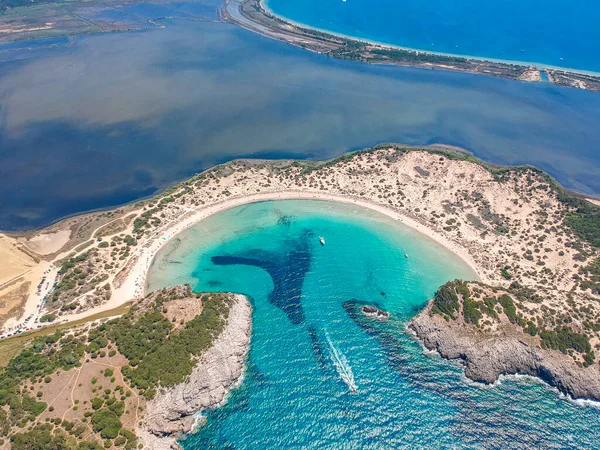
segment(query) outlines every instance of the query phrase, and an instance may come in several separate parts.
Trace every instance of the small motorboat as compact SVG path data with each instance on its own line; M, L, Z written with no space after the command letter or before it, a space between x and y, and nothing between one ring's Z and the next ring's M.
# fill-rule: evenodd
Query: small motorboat
M406 252L405 254L405 258L408 258L409 256Z
M321 245L325 245L325 241L324 237L320 236L319 235L319 240L321 244Z

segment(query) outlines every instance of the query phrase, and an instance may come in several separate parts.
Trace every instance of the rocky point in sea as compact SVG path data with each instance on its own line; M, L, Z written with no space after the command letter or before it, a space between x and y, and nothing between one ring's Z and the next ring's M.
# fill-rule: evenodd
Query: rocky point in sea
M240 382L243 376L249 346L251 330L251 315L252 309L246 296L235 294L235 299L230 307L226 326L213 343L211 347L198 358L196 365L184 383L165 389L161 389L154 398L147 403L145 418L135 433L146 448L157 450L180 448L176 440L186 433L190 433L202 418L197 415L202 411L222 405L231 389Z

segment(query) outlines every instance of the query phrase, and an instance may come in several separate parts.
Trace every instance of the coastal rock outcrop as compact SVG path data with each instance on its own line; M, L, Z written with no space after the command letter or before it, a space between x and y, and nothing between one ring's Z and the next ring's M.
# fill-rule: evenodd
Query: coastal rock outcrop
M361 309L362 313L367 316L370 317L383 321L387 321L390 317L390 313L370 305L365 305L361 307Z
M436 351L445 359L461 359L465 366L465 375L472 380L485 383L494 383L500 375L517 374L535 376L576 399L600 400L600 370L597 363L587 367L579 367L571 357L555 350L540 348L532 338L525 334L516 325L508 324L497 333L490 334L471 326L447 320L438 314L431 314L432 300L423 311L411 320L409 327L423 343L427 349Z
M251 307L246 297L241 295L236 295L236 300L230 309L226 326L214 342L213 346L202 355L186 382L168 389L162 389L146 406L146 413L143 423L136 433L145 447L157 450L179 448L176 439L183 433L191 432L196 422L195 416L199 411L222 404L228 392L242 377L249 345L251 329Z

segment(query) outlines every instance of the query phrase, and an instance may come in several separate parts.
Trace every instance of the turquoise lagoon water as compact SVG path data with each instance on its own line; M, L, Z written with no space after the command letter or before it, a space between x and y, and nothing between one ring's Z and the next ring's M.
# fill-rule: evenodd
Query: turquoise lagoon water
M421 50L514 61L533 62L554 66L600 72L600 28L596 25L600 20L600 2L580 1L569 3L557 0L510 0L498 1L462 0L458 1L430 0L266 0L267 5L274 13L300 23L320 29L368 40Z
M333 448L338 449L425 448L598 448L600 411L593 407L577 405L561 397L556 391L531 378L505 379L498 385L485 387L466 380L459 365L429 354L405 331L405 325L443 282L459 277L472 279L474 275L460 260L438 245L376 213L349 205L312 201L278 201L246 205L215 215L180 235L160 253L149 274L149 289L189 282L195 290L216 290L240 292L251 296L254 309L253 330L247 373L241 386L233 392L225 406L207 413L207 425L181 442L185 449ZM375 304L393 313L387 324L365 318L356 308L363 303ZM319 245L319 235L325 236L326 246Z

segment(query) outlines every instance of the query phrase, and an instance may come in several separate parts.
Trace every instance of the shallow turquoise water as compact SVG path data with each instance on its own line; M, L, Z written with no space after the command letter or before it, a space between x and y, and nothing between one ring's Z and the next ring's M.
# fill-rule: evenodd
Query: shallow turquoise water
M311 201L278 201L245 205L213 216L183 234L160 253L149 274L149 289L189 282L195 290L217 290L241 292L251 296L254 309L252 338L246 378L224 407L208 412L208 425L181 442L185 449L258 448L543 448L596 447L600 433L596 426L600 412L592 407L575 405L541 383L525 378L504 380L500 385L487 387L467 381L458 365L424 353L422 347L404 331L407 321L420 309L441 283L456 278L474 278L472 272L456 257L434 243L376 213L348 205ZM388 323L373 321L356 312L357 302L377 305L393 313ZM321 247L317 237L323 235L327 244Z
M600 28L596 25L600 19L600 3L588 1L570 4L557 0L517 0L491 1L469 0L454 1L440 0L324 0L267 0L268 7L277 14L308 26L359 38L422 50L513 61L534 62L554 66L600 72Z

